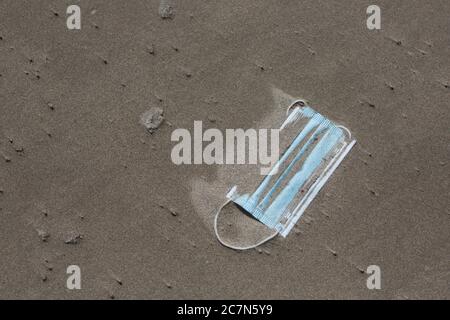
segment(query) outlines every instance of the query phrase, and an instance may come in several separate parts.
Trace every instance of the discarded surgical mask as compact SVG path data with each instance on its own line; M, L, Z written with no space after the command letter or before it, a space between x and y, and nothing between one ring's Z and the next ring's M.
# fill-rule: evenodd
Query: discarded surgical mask
M280 128L280 150L284 150L280 157L267 176L262 177L262 181L258 185L249 187L244 185L233 186L227 195L228 200L218 211L215 218L214 225L217 238L224 245L231 248L241 250L253 248L271 239L279 233L283 238L287 236L308 206L357 141L352 139L350 131L343 126L336 124L311 108L302 100L296 100L287 110L288 116ZM217 228L218 216L223 207L232 201L253 217L275 231L272 235L256 244L244 247L234 246L223 241L219 235Z

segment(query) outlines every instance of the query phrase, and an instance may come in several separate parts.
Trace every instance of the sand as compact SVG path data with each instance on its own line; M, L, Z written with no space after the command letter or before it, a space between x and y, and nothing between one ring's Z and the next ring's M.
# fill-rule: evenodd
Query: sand
M0 6L0 299L183 299L436 299L449 299L450 160L450 39L450 1L376 1L382 9L382 30L368 31L365 10L373 1L357 0L335 1L216 0L164 1L171 7L169 17L162 18L159 0L39 1L2 0ZM193 127L194 119L221 130L269 125L281 117L290 100L300 97L307 99L316 110L351 129L358 142L287 238L279 237L257 249L238 253L220 245L213 234L213 214L224 201L225 193L245 170L231 166L174 165L170 159L172 130ZM221 226L227 236L249 242L265 232L260 225L237 216ZM151 135L140 122L142 115L153 107L164 111L164 120ZM67 5L79 3L82 13L82 30L67 31L65 19ZM381 267L381 290L367 290L365 270L370 264ZM82 290L66 289L67 266L79 265L82 276Z

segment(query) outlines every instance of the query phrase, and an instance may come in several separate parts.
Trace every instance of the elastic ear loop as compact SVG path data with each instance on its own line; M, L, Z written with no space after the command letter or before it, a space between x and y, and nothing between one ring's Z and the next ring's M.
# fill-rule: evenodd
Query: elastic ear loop
M335 126L342 129L348 134L349 138L350 141L352 137L352 135L349 129L344 126L340 125Z
M308 105L307 101L303 99L297 99L288 106L286 112L286 116L290 116L289 115L290 110L294 107L300 107L300 108L304 107Z
M279 232L275 230L275 233L264 239L253 245L240 247L227 243L220 237L218 232L217 223L220 212L225 206L231 202L230 198L219 208L215 215L214 222L214 231L217 238L220 243L226 247L236 250L244 250L253 249L267 242L277 236Z

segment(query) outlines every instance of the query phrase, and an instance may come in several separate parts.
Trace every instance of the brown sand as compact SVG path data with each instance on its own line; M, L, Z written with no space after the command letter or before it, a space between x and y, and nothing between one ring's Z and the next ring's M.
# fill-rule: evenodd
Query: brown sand
M31 1L1 0L0 11L0 298L67 299L92 298L264 298L273 299L328 298L409 299L424 298L449 298L450 169L450 105L450 1L445 1L377 0L382 10L382 31L367 30L365 9L374 1L185 0L173 1L173 18L161 19L159 0ZM286 239L278 238L256 250L237 252L221 246L214 237L212 225L213 214L233 180L233 169L226 166L175 166L170 159L170 135L174 128L192 128L194 119L218 128L247 128L269 121L284 108L290 96L307 98L321 113L348 126L359 142ZM152 107L164 109L165 122L151 135L140 123L140 116ZM68 31L65 24L65 7L76 2L82 9L82 31ZM367 290L365 269L373 263L382 267L382 290ZM82 290L65 289L67 265L78 264L82 272Z

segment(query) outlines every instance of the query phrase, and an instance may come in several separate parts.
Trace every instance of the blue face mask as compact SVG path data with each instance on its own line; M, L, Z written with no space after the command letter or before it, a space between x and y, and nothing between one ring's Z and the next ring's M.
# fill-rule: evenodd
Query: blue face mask
M244 186L234 186L227 195L227 197L269 228L274 229L275 234L262 242L272 239L278 233L286 237L311 202L356 142L352 140L349 130L342 126L337 125L309 107L304 105L304 101L296 101L288 109L289 115L280 128L280 139L288 142L285 150L270 172L255 189L249 190ZM234 247L223 243L217 233L217 218L216 216L215 228L218 239L224 244L235 249L247 249L257 246L243 247Z

